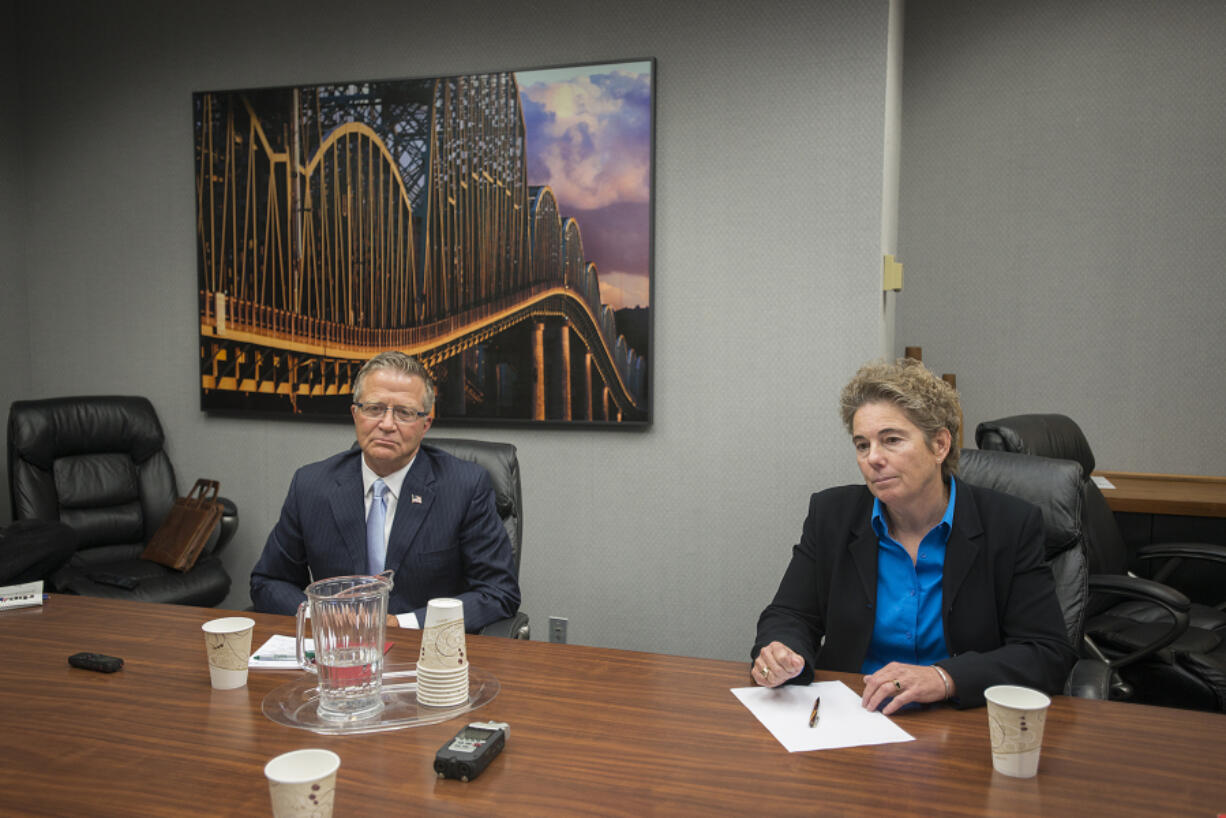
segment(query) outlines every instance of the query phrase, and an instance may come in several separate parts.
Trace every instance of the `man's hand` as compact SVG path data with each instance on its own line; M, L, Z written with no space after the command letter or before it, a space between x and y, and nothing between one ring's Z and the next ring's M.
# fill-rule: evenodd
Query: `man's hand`
M762 648L752 667L751 676L756 684L770 688L780 685L799 674L804 667L804 659L782 643L775 641Z
M399 621L395 614L387 614L387 627L399 627Z

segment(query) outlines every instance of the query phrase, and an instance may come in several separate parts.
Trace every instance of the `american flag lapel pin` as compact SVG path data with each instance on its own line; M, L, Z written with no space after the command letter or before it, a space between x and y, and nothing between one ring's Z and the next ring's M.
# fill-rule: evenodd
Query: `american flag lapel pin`
M422 504L423 500L421 496L417 494L411 494L411 502L414 504Z

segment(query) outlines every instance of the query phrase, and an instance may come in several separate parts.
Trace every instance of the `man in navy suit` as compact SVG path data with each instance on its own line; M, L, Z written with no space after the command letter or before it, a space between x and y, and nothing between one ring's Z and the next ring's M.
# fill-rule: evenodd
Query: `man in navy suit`
M251 596L257 611L292 614L305 598L304 589L313 580L394 569L394 583L388 607L401 626L419 627L429 598L454 597L463 601L466 629L473 631L516 613L520 600L510 540L496 510L493 490L486 470L422 442L431 425L435 391L430 374L418 360L399 352L384 352L368 361L356 376L352 412L358 446L296 471L280 516L251 575ZM371 525L373 542L368 541L368 524L375 503L382 503Z

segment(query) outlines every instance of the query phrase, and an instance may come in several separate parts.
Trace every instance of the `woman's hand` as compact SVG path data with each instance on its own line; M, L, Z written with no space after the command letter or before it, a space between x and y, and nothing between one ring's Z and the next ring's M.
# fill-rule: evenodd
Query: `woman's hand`
M785 645L777 641L773 641L762 649L752 666L751 675L755 684L773 689L799 674L804 667L804 659Z
M921 666L892 662L872 674L864 677L865 687L861 704L868 710L875 711L888 698L894 698L881 712L885 715L891 715L901 707L911 702L926 703L946 700L954 694L951 677L947 693L946 678L936 666Z

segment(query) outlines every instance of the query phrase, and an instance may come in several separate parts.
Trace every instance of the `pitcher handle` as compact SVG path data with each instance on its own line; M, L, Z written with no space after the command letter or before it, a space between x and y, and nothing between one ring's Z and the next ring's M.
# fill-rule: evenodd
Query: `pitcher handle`
M308 603L304 601L299 606L296 615L296 656L299 666L303 669L311 673L318 674L317 666L307 660L304 647L304 624Z

